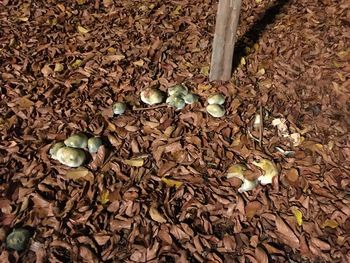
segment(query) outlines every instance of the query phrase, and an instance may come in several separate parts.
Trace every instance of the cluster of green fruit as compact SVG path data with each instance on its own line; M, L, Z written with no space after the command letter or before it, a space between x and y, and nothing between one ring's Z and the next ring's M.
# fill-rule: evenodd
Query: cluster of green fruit
M169 105L177 109L175 110L180 110L184 108L188 104L192 104L199 101L199 97L198 96L188 91L188 88L183 85L176 85L168 88L168 96L165 102ZM209 105L205 108L209 114L214 117L221 117L225 115L225 110L222 105L223 105L225 101L225 97L221 94L214 94L207 99ZM141 99L145 104L152 105L164 102L165 94L161 90L154 88L149 88L141 91Z
M103 145L101 137L93 137L89 138L84 134L80 133L71 136L67 138L64 142L60 142L56 143L50 148L49 152L52 159L57 160L61 163L67 166L72 167L79 167L84 163L86 159L86 154L84 150L88 149L87 150L91 153L96 153L99 147Z

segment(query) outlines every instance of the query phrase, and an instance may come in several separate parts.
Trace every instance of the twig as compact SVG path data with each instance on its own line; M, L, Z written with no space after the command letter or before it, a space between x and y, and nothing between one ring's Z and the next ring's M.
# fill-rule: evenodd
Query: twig
M169 105L165 104L159 104L161 105L157 105L152 107L136 108L133 108L134 111L140 111L149 110L156 109L164 107L166 107Z
M259 135L259 146L262 147L263 133L264 126L263 125L263 112L261 104L260 106L259 112L260 114L260 120Z

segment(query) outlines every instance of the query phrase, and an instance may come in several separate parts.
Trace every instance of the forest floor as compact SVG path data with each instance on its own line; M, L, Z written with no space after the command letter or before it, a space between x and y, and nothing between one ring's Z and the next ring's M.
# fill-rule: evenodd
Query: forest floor
M285 262L350 262L350 2L346 0L258 0L243 0L232 80L224 83L208 82L208 75L217 4L215 0L136 0L16 1L2 0L0 7L0 262L7 262ZM82 169L67 168L51 158L48 152L52 145L77 132L103 137L105 144ZM140 101L140 91L155 86L164 91L178 83L183 83L201 98L199 102L177 111L169 107L149 107ZM279 170L272 184L258 186L250 191L238 193L241 182L238 178L227 178L227 171L233 164L244 163L252 180L264 173L252 163L261 158L272 161ZM27 248L21 251L10 250L6 245L6 237L14 228L27 228L32 233ZM226 97L224 118L213 118L204 111L207 96L221 91ZM113 117L112 104L116 101L126 101L130 108L122 115ZM253 125L257 115L263 120L258 128ZM126 161L137 157L137 165Z

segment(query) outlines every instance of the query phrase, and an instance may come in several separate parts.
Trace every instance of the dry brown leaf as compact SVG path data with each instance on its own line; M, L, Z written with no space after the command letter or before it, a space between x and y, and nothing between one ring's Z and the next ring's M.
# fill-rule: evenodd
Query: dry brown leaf
M337 221L332 219L327 219L322 223L321 228L325 228L327 227L332 228L334 229L338 227L339 225Z
M88 169L83 167L79 167L79 168L68 170L67 174L66 172L66 177L69 179L77 180L85 177L89 174L89 170Z
M136 159L124 160L124 164L131 166L138 167L142 167L144 164L144 159L140 158L138 158Z
M34 104L31 100L25 97L22 97L16 101L17 105L22 108L29 108L33 106Z
M291 229L280 217L276 216L276 217L275 221L277 230L280 234L279 237L281 238L282 242L292 247L293 248L299 248L300 245L298 237L295 234Z
M155 206L151 206L151 207L149 211L150 216L152 219L153 220L159 223L166 223L167 221L159 212Z
M288 181L293 183L297 181L299 177L299 173L297 169L293 168L289 170L288 169L286 176L286 177Z
M260 211L262 208L262 204L260 202L256 201L251 201L253 202L250 202L246 205L245 210L246 215L247 219L249 219L253 218L256 214L260 213Z

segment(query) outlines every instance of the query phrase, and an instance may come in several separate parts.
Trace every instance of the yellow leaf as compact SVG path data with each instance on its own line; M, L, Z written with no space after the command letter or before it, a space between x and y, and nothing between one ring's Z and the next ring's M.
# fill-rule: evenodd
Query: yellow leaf
M17 19L24 22L26 22L30 19L27 17L21 17Z
M259 49L259 44L255 43L253 47L255 51L258 51Z
M134 64L134 65L142 67L144 65L144 61L141 59L132 63Z
M66 175L67 178L70 179L76 180L79 179L86 177L89 173L89 170L87 168L81 167L80 168L69 170Z
M203 66L201 69L201 73L206 76L210 75L209 74L209 66Z
M81 26L78 26L77 29L79 33L84 34L85 34L89 32L89 30Z
M33 102L27 98L25 97L21 97L21 98L17 100L17 103L19 107L24 108L29 108L34 105L34 102Z
M144 159L140 158L136 159L124 160L124 163L127 165L137 167L142 167L144 163Z
M77 0L78 5L82 5L85 4L85 0Z
M240 61L240 65L246 65L246 61L244 57L242 57Z
M161 178L161 181L165 183L167 186L172 187L178 188L184 183L182 182L170 179L165 178Z
M261 0L255 0L256 3L259 4L263 1Z
M77 59L71 64L72 68L77 68L81 66L82 62L82 60L78 59Z
M152 206L150 209L149 213L151 218L155 221L161 223L166 223L167 221L159 212L155 206Z
M321 226L321 228L325 228L328 227L333 228L333 229L338 227L339 225L337 221L335 220L330 219L326 219Z
M100 196L100 201L102 205L103 203L103 205L107 203L108 201L109 203L109 192L110 191L106 190L102 192Z
M265 69L264 68L260 68L257 73L259 74L257 75L264 75L265 73Z
M303 222L302 217L302 212L297 208L293 208L292 211L295 217L296 221L299 226L301 226Z
M172 14L175 16L178 16L180 14L181 6L182 5L178 5L175 9Z
M63 71L64 67L61 63L56 63L55 66L54 70L55 72L59 72Z
M116 53L116 49L112 47L111 47L107 49L107 52L111 54L115 54Z

